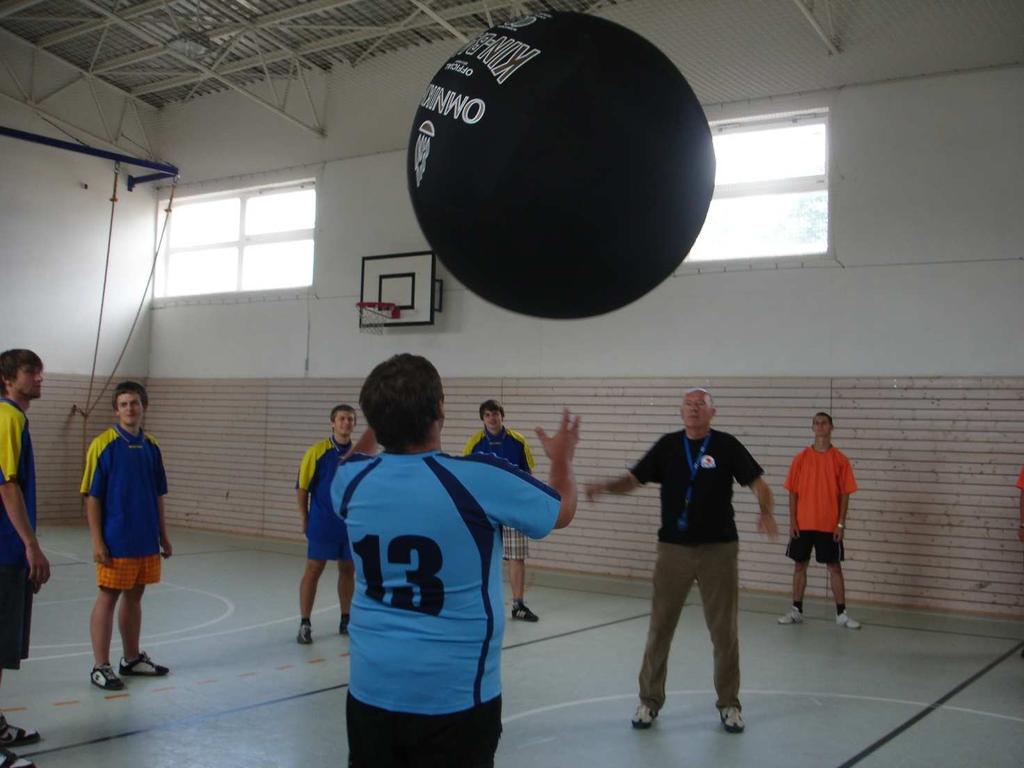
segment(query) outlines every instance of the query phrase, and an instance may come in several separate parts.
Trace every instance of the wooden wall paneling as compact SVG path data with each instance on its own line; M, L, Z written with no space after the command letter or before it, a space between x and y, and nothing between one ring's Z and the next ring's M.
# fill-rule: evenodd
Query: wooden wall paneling
M793 564L784 557L789 498L782 485L793 456L812 441L810 421L814 411L827 410L836 418L835 444L851 458L860 488L851 500L845 569L850 602L866 601L1019 615L1024 604L1020 546L1016 538L1017 491L1012 487L1024 456L1024 379L1015 377L883 378L660 377L553 379L479 377L447 380L444 450L459 454L466 439L479 428L478 403L493 396L503 402L507 425L526 434L537 460L536 474L543 479L549 471L533 427L555 428L564 405L581 416L583 426L576 464L579 483L620 474L639 459L660 435L680 428L678 407L682 391L697 384L711 389L718 409L715 426L740 438L763 467L775 495L782 538L772 543L756 533L757 505L748 490L736 487L734 499L741 542L740 582L746 588L789 594ZM301 536L294 510L294 482L303 450L327 433L327 413L336 402L358 403L359 379L197 381L166 379L150 382L154 404L148 423L164 448L173 485L169 505L174 523L295 539ZM531 566L646 578L651 571L660 516L657 488L642 488L627 497L605 497L593 505L582 501L573 526L531 545ZM811 566L808 594L829 599L824 567ZM53 416L52 434L60 434L60 418Z

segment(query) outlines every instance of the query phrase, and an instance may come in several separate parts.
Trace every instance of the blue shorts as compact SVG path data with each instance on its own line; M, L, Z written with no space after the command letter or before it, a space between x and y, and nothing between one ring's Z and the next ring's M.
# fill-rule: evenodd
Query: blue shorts
M340 539L327 540L308 538L307 556L308 560L329 561L339 560L344 561L351 561L352 557L348 537L344 536Z

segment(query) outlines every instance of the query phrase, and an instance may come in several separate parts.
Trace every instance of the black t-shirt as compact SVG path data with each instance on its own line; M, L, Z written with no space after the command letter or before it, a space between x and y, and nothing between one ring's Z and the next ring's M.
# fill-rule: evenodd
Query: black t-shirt
M640 483L656 482L661 484L661 508L662 524L658 534L658 541L679 544L692 544L737 541L738 537L731 500L734 478L740 485L747 486L763 474L763 470L739 441L730 434L711 429L711 437L697 473L693 496L688 511L688 529L679 531L678 521L683 509L691 472L687 462L684 444L685 430L664 435L630 471ZM690 441L691 456L696 461L703 439Z

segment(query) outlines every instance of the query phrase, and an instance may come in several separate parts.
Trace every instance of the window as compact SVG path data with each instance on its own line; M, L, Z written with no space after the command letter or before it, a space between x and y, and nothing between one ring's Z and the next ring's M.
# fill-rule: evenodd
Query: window
M163 269L158 271L156 296L165 297L304 287L312 284L313 271L316 194L313 181L283 187L279 186L176 200L165 237ZM158 226L164 225L166 201L162 201Z
M827 118L825 112L814 112L711 125L717 164L715 193L704 226L685 263L825 254L828 249Z

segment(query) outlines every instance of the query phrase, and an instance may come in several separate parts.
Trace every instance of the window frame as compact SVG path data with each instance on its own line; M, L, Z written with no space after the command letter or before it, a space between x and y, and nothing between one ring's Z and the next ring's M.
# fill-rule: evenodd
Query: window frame
M830 109L823 105L806 109L708 121L712 136L769 130L775 128L820 124L825 126L825 153L823 173L807 176L795 176L765 181L737 182L715 186L711 201L770 195L775 195L825 191L827 196L826 248L822 251L805 254L789 254L767 253L763 255L716 258L694 261L684 260L680 266L682 272L734 271L738 269L773 268L806 264L821 264L834 260L834 244L833 197L831 187L831 134Z
M161 249L158 270L160 281L154 285L153 299L160 302L195 301L217 297L226 298L256 294L306 292L312 288L312 278L308 285L255 289L242 289L245 249L250 246L308 240L313 242L314 275L316 261L317 203L314 204L314 218L312 227L255 235L245 235L245 220L248 200L265 196L317 188L316 180L311 177L298 180L189 196L176 199ZM221 249L236 248L235 288L231 290L201 293L171 294L167 293L171 274L171 263L173 254ZM213 202L228 199L239 199L238 239L172 248L170 244L175 221L174 210L183 205ZM169 197L163 196L159 199L156 221L158 239Z

